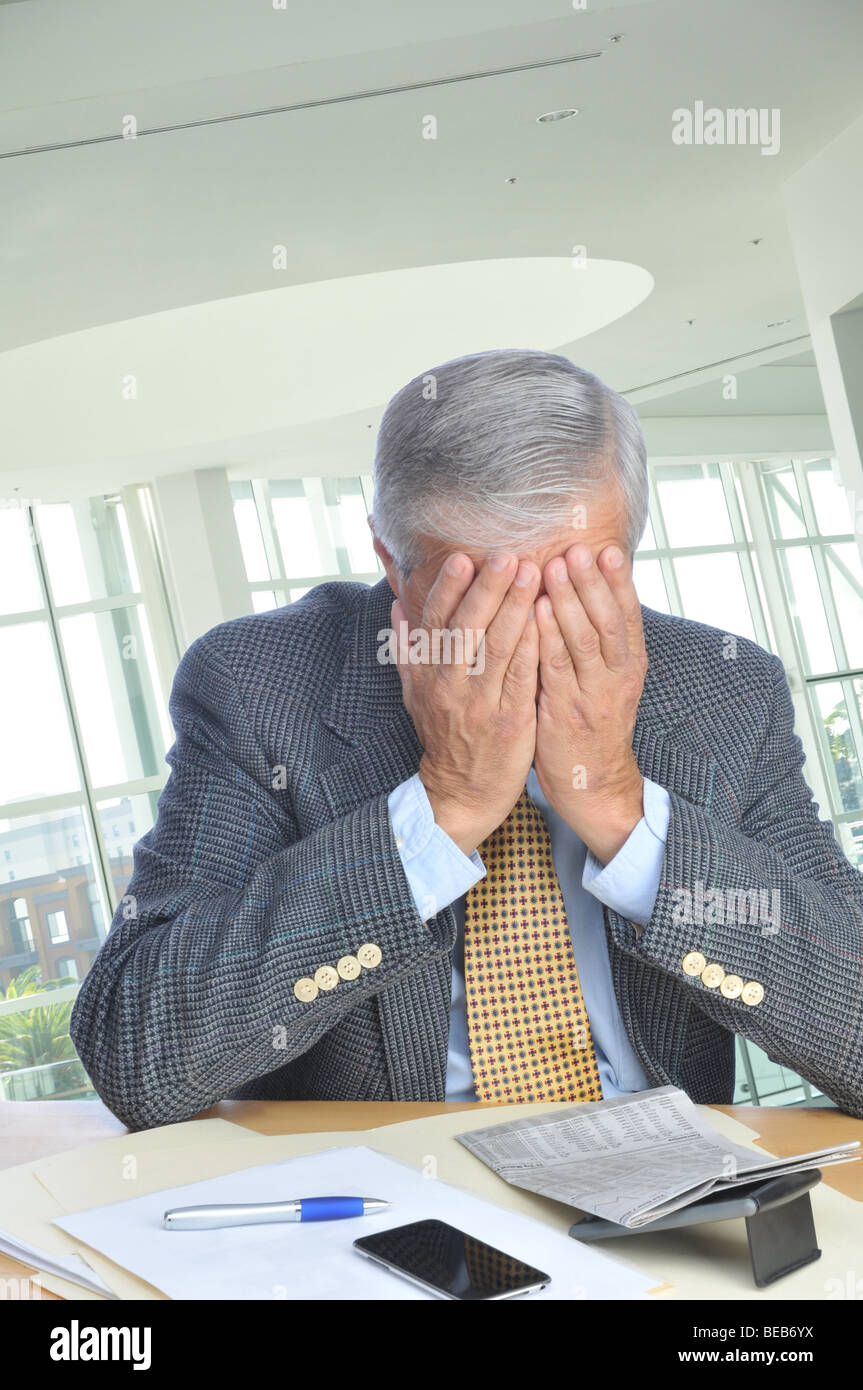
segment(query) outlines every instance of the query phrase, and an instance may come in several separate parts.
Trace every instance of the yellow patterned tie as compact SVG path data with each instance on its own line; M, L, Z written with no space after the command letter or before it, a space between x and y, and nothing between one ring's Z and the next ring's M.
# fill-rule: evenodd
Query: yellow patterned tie
M541 815L525 789L505 821L477 848L487 875L469 889L465 901L464 958L469 1046L476 1092L479 1100L506 1102L557 1100L571 1102L601 1100L602 1090L592 1037L582 994L561 888L552 860L550 836Z

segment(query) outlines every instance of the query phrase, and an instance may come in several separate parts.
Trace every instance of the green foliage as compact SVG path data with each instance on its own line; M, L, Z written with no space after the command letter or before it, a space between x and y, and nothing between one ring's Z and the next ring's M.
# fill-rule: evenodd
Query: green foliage
M0 1071L15 1071L61 1061L75 1060L76 1055L69 1033L69 1023L74 1001L66 1001L55 1005L37 1006L29 1010L0 1015ZM42 981L39 966L30 966L14 978L8 987L4 996L6 1000L15 999L67 987L70 983L69 979Z

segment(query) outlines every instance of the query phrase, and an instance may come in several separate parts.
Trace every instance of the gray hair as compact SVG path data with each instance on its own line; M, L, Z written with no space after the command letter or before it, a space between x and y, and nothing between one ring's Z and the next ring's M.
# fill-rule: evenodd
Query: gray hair
M648 509L646 446L636 411L623 397L563 356L542 350L490 350L455 358L413 378L391 398L382 418L375 449L373 519L375 530L405 576L423 559L419 546L420 534L468 550L519 549L547 541L551 527L573 523L574 498L607 491L610 482L618 486L628 520L627 545L633 555L644 531Z

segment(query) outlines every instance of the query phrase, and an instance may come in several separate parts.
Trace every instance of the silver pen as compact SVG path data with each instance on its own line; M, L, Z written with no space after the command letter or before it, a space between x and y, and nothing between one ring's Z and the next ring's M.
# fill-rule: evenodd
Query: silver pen
M347 1196L324 1196L277 1202L196 1206L177 1208L166 1211L163 1217L163 1228L171 1230L198 1230L277 1222L297 1222L347 1219L376 1213L389 1208L392 1204L386 1200Z

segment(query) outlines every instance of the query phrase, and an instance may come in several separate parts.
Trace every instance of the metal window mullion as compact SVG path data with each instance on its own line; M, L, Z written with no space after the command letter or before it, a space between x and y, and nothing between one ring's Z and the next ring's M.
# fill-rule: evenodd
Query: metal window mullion
M28 512L35 559L47 613L46 618L59 670L62 694L70 726L74 754L82 789L84 818L90 834L94 850L93 871L100 889L101 907L105 920L109 921L113 915L114 901L113 880L106 847L103 842L99 826L96 803L90 782L82 732L72 691L70 675L66 661L53 596L39 532L35 508L29 507Z
M281 582L289 587L313 586L328 582L376 582L380 575L371 571L359 571L348 574L328 574L312 576L302 576L292 577ZM271 591L276 584L276 580L248 582L249 591Z
M45 608L35 609L0 615L0 628L8 627L45 620L47 616Z
M158 587L162 597L162 606L175 663L183 652L179 623L179 609L175 587L169 573L169 563L167 558L152 486L148 484L136 487L141 524L146 534L149 554L158 580Z
M87 800L82 790L36 798L22 799L11 802L0 803L0 819L11 821L31 816L42 817L49 812L76 809L86 810ZM94 801L114 799L142 795L161 790L168 778L167 768L163 774L116 784L94 787L93 792Z
M833 647L838 671L848 667L848 658L844 640L835 605L827 564L826 556L820 544L813 538L811 549L812 558L830 637Z
M863 720L861 716L859 704L852 677L845 676L840 680L850 727L854 740L857 757L858 769L863 777ZM859 813L863 816L863 806Z
M835 762L829 748L829 740L818 700L817 685L825 682L817 682L807 681L806 691L808 704L811 710L814 723L821 734L821 742L824 753L822 761L826 769L826 775L829 791L829 797L826 809L830 812L830 820L835 820L837 814L841 812L844 808ZM828 678L830 682L838 685L844 698L846 693L840 676L834 675Z
M827 535L816 534L799 537L780 537L775 540L775 544L778 549L787 549L807 547L812 545L815 540L825 546L830 545L853 542L853 534L849 532Z
M744 547L739 554L739 563L745 592L759 644L770 650L770 638L759 591L752 556L752 544L746 534L745 523L736 486L733 466L728 462L719 462L719 472L732 529L735 540L741 540Z
M757 464L741 461L734 464L752 532L754 554L759 565L767 605L778 649L777 653L785 668L791 690L799 699L798 709L805 719L800 729L800 737L807 754L807 774L818 803L831 812L839 808L832 792L835 776L805 678L801 654L788 607L777 547L771 531L764 481Z
M284 587L286 582L285 570L272 503L268 481L262 479L250 481L252 493L268 566L271 576L269 588L276 582Z
M120 490L128 525L131 543L141 582L140 602L149 616L149 628L155 656L156 673L165 707L169 703L174 673L181 653L170 612L170 605L156 539L152 531L152 521L144 494L146 490L136 484Z
M44 1007L70 1001L75 998L80 988L81 980L55 990L48 990L7 1000L0 999L0 1017L19 1012L25 1012L35 1008ZM16 1070L25 1070L21 1068Z
M373 503L373 476L370 474L359 475L359 480L364 503L367 513L371 515ZM375 556L377 568L377 578L379 578L386 572L376 551Z
M41 816L45 811L64 810L85 807L84 792L78 791L63 793L45 797L24 799L0 804L0 819L11 820L29 816Z
M813 683L819 683L828 680L833 680L845 678L858 678L863 677L863 668L856 668L848 666L841 669L841 671L812 673L806 679Z
M684 558L725 554L739 554L749 547L749 541L736 541L709 545L691 546L658 546L650 550L639 549L636 553L639 558Z
M649 464L650 491L652 504L649 509L659 562L672 612L684 617L681 595L672 559L653 465Z
M56 604L54 610L58 619L112 611L123 608L137 606L143 601L143 594L139 591L131 593L91 599L72 604Z
M809 535L810 549L838 669L847 668L848 658L844 640L836 609L824 548L819 536L816 516L811 497L805 466L802 460L794 459L792 464L803 511L803 520Z
M312 523L318 546L319 556L327 562L330 570L337 569L337 554L328 522L328 506L324 492L323 480L319 475L302 479L304 493L309 506Z
M97 801L115 799L148 794L149 792L161 790L167 780L168 772L167 767L163 773L139 778L124 782L95 787L93 789L94 796Z

